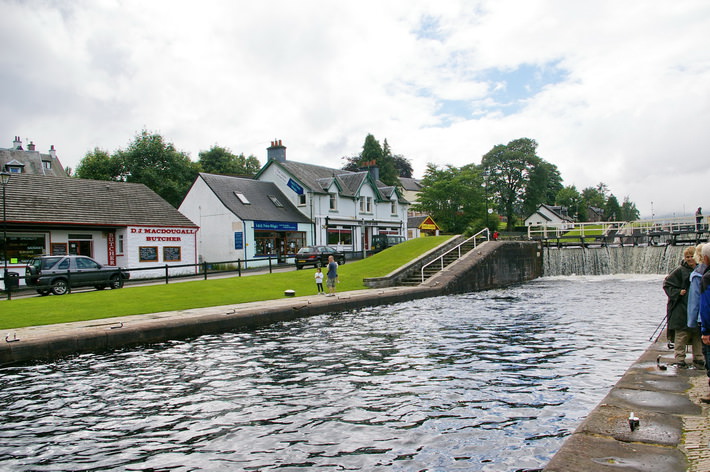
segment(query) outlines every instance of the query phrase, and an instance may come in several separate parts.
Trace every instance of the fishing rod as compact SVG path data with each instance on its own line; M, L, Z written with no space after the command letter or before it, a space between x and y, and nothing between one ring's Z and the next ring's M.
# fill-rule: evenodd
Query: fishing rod
M657 342L663 332L663 328L664 329L667 322L667 314L666 316L665 313L663 318L652 334L649 339L649 341L653 340L653 339L657 332L658 332L658 338L657 336L654 342Z

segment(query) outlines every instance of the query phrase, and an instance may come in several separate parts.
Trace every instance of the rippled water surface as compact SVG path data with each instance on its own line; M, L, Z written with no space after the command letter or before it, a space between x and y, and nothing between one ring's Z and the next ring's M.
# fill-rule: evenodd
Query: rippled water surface
M0 370L0 469L29 471L80 470L383 470L387 471L444 470L515 471L542 467L627 368L649 345L648 339L665 312L660 276L544 278L513 288L422 300L354 312L332 314L276 324L259 330L211 336L107 354L84 355L48 364Z

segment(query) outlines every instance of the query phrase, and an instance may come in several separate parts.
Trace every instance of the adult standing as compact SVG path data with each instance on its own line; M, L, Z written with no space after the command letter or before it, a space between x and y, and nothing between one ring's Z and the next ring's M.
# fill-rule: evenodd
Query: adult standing
M702 230L702 208L700 207L699 206L695 213L696 223L696 231Z
M701 330L704 353L707 360L710 355L710 244L705 244L702 249L702 262L706 267L701 280L700 297L700 305L699 309L701 324ZM710 395L700 399L705 403L710 403ZM710 386L710 378L709 383Z
M667 314L668 330L673 332L675 364L680 367L685 367L686 347L688 342L689 334L687 326L687 295L690 284L690 275L695 266L694 253L694 247L689 247L684 252L684 259L679 267L675 269L664 279L663 288L668 298L667 307Z
M325 296L335 296L336 285L339 281L338 272L338 265L333 256L332 255L328 257L327 275L327 279L326 283L329 293Z
M705 244L700 244L695 247L694 255L695 267L689 276L690 282L687 299L687 311L688 309L687 323L689 334L689 342L692 346L694 364L698 367L707 369L708 360L705 356L705 349L701 339L699 312L700 298L701 280L706 267L702 260L702 249Z

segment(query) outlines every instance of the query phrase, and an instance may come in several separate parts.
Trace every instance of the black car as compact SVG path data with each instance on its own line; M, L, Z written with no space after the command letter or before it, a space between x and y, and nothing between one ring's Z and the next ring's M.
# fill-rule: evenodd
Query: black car
M99 290L109 287L113 289L123 288L124 280L129 279L130 275L125 269L113 266L103 265L88 256L67 255L65 256L41 256L30 259L26 268L26 284L31 287L35 287L36 291L42 295L47 295L51 292L56 295L62 295L68 292L70 288L92 286Z
M304 266L311 265L314 267L325 267L328 263L328 257L332 255L338 264L345 264L345 255L330 247L326 246L307 246L301 248L298 252L295 257L296 266L297 270L301 270Z

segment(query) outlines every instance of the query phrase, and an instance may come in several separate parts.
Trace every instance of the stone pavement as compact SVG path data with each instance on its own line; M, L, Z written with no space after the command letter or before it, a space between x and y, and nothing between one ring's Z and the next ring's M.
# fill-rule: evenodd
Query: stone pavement
M700 398L709 394L708 379L704 369L682 369L669 365L673 360L673 352L668 350L665 342L655 342L629 369L604 399L588 416L548 464L544 471L602 472L607 471L648 471L655 472L710 471L710 406L700 402ZM638 427L632 430L628 419L632 413L638 420Z

